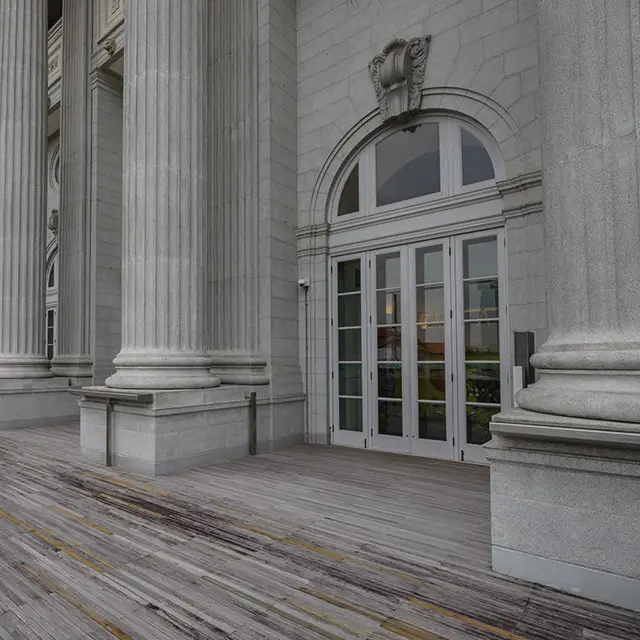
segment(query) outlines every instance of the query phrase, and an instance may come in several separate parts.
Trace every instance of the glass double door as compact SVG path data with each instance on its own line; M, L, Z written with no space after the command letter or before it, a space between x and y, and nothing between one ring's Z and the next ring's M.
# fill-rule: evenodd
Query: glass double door
M332 426L333 443L450 459L485 461L482 446L490 437L489 424L491 417L501 410L503 399L509 398L504 315L502 231L453 237L418 245L408 245L336 259L332 265L334 300L332 319L333 341L332 381L333 385Z

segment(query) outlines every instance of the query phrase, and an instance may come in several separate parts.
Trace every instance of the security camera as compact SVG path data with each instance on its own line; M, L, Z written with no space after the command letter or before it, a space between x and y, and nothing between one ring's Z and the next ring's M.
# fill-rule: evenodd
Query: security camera
M306 289L309 287L309 283L308 280L304 279L299 279L298 282L299 287Z

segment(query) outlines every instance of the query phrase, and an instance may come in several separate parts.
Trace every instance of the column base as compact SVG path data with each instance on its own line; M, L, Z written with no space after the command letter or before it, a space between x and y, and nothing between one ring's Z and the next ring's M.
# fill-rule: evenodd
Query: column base
M298 444L303 441L304 398L300 396L270 397L266 387L229 386L216 389L161 391L152 391L153 401L149 404L136 406L126 400L114 400L112 418L112 451L114 466L150 476L161 475L247 456L249 452L250 416L248 397L251 391L258 392L257 423L258 454ZM83 455L104 462L106 438L106 409L104 399L91 399L91 391L110 392L108 387L84 388L85 395L79 402L81 417L81 450Z
M28 379L51 378L55 374L51 373L49 360L43 356L0 356L0 379Z
M493 568L498 572L592 599L640 611L640 509L637 497L640 493L640 425L601 422L542 415L520 410L494 416L492 427L493 439L484 447L491 466L491 517Z
M187 354L165 353L140 354L121 352L115 359L116 373L105 380L106 387L117 389L148 390L172 390L213 388L219 386L221 381L210 372L211 358L207 356L189 353Z
M0 429L8 429L43 426L50 426L78 421L79 415L77 401L69 392L68 384L52 377L47 379L21 380L0 380Z
M91 379L93 376L93 358L89 356L81 356L61 355L54 357L51 361L51 371L55 376L81 380L87 378ZM85 380L84 385L89 381Z
M218 377L223 384L246 385L265 385L270 383L270 377L266 370L267 363L266 359L258 354L239 352L217 352L212 354L213 362L211 370L212 374Z

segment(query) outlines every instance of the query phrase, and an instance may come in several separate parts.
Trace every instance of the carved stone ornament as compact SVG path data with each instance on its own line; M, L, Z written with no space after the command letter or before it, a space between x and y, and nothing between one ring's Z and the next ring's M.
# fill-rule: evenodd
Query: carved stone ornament
M104 43L103 47L106 52L111 56L115 53L117 46L115 38L108 38Z
M395 39L388 43L381 54L376 55L369 64L369 69L379 105L382 119L385 122L398 120L405 121L420 109L422 87L424 80L429 44L432 36L415 37L408 41L401 39Z
M51 231L55 237L57 237L59 220L59 209L52 209L48 219L48 227Z

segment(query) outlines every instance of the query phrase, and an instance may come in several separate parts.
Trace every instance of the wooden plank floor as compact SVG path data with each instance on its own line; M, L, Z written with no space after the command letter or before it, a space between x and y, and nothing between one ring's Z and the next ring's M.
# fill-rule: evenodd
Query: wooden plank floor
M152 480L107 469L78 456L78 429L67 427L0 432L0 638L59 640L63 638L179 640L185 638L275 639L466 640L640 640L640 616L496 576L490 572L488 473L486 468L367 452L317 447L304 447Z

